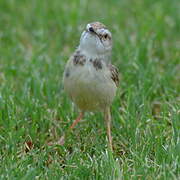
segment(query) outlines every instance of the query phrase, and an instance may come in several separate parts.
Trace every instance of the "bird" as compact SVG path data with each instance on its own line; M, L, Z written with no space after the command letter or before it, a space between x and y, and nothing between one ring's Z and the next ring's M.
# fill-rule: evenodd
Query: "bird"
M99 22L92 22L87 24L84 30L81 35L79 45L74 52L67 62L65 68L63 76L63 81L64 89L67 94L80 111L79 115L72 124L69 129L73 129L76 125L83 117L85 112L102 112L104 115L105 122L107 130L108 143L109 149L113 150L112 142L111 129L111 114L110 109L113 101L115 97L119 82L119 74L118 70L115 66L111 64L112 42L112 34L104 24ZM63 135L58 143L64 143L65 136Z

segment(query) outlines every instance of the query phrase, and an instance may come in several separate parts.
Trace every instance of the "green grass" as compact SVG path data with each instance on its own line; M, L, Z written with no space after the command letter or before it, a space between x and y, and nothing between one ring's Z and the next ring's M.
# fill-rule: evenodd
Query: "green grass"
M0 179L104 179L180 179L180 173L180 72L180 0L139 0L83 1L73 0L68 2L57 0L50 1L34 0L8 0L0 2L0 163ZM64 147L48 147L47 143L58 139L78 115L63 90L62 83L62 74L66 61L78 44L81 32L87 23L93 21L100 21L107 25L112 32L114 41L112 61L120 69L121 79L117 95L112 107L113 122L112 127L112 132L114 143L114 153L109 152L107 148L106 130L102 115L98 113L93 115L88 112L84 119L68 137ZM25 142L33 142L33 147L29 152L25 153Z

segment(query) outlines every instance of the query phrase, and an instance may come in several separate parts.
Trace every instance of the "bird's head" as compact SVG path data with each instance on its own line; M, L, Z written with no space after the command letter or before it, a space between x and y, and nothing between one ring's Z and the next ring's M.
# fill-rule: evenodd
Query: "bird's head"
M106 26L99 22L95 22L87 24L86 28L83 32L80 39L80 44L79 48L86 53L95 56L107 55L111 54L112 44L112 37L110 32L106 27Z

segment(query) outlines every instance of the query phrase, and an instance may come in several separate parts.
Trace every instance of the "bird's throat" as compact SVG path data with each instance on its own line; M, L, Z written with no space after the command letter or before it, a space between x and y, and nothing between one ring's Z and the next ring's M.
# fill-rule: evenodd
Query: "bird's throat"
M111 53L109 52L101 54L96 52L97 51L93 51L79 47L78 48L77 52L78 51L79 51L81 55L85 56L87 60L92 61L90 60L100 59L104 61L105 62L109 63L111 60Z

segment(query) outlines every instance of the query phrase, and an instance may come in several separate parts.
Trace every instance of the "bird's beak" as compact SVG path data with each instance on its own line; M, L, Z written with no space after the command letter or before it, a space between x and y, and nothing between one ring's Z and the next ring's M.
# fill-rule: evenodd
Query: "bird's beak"
M92 26L91 26L89 27L88 27L87 31L98 36L99 37L98 35Z
M86 28L86 31L92 33L96 34L95 30L94 29L91 25L92 24L88 24Z
M94 33L95 33L95 32L93 28L94 27L89 27L88 31Z

